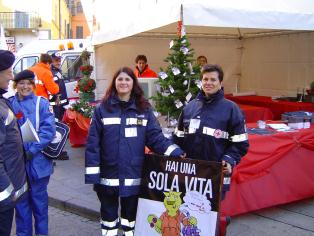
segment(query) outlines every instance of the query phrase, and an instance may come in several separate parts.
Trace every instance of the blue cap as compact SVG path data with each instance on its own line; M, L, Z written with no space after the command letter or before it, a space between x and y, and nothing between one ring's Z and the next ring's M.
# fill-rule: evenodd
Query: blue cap
M11 52L7 50L0 50L0 71L1 71L5 70L9 68L13 65L15 58L14 54Z
M61 59L60 53L59 52L55 52L51 54L52 59Z
M25 80L25 79L33 81L35 77L35 75L32 71L28 70L23 70L14 77L14 81L17 82L21 80Z

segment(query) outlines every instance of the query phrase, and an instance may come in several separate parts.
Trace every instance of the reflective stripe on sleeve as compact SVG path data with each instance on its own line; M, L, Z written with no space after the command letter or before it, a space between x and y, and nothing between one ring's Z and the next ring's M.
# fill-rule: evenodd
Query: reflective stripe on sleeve
M101 178L100 182L102 185L109 186L119 186L119 179L111 179Z
M126 236L133 236L134 234L134 230L128 230L130 231L125 231L124 234Z
M112 228L117 226L119 222L119 218L116 219L116 220L109 222L111 221L104 221L102 220L100 221L101 225L107 227Z
M38 79L36 81L36 77L35 79L35 84L42 85L44 85L42 81Z
M223 180L223 184L228 184L226 185L230 184L231 180L231 178L229 177L224 177Z
M15 198L16 199L17 199L28 190L28 185L26 181L23 186L18 190L16 191L14 196Z
M121 124L121 118L117 117L113 118L102 118L102 121L104 125L110 125L117 124Z
M124 182L125 186L136 186L141 184L141 178L137 178L139 179L125 179Z
M2 201L6 199L10 196L14 189L13 185L10 183L10 184L7 188L0 192L0 201Z
M177 148L179 148L178 145L174 144L170 145L167 149L164 154L167 156L169 156L172 152L174 150Z
M100 172L100 167L86 167L86 171L85 174L99 174Z
M118 229L112 229L110 230L102 229L102 236L114 236L118 235Z
M121 219L121 225L126 226L132 228L134 228L135 224L135 221L131 221L131 223L129 220L122 218Z
M232 142L240 142L248 140L248 134L246 133L242 133L244 134L234 135L230 137Z

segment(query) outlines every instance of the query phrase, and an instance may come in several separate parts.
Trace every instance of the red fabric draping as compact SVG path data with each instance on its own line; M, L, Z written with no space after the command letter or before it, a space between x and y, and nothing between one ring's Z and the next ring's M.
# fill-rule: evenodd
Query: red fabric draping
M249 105L239 104L240 109L243 111L246 121L247 122L255 122L259 120L271 120L273 119L273 115L269 108L263 107L253 106Z
M303 129L295 132L283 133L278 133L271 135L264 136L256 135L249 135L250 148L247 154L233 172L231 188L222 202L221 211L223 215L237 215L260 209L307 198L314 196L314 177L313 173L314 159L314 125L309 129Z
M85 117L81 114L75 111L71 110L66 110L65 114L64 115L63 120L70 128L69 139L72 146L72 147L76 147L80 146L85 145L89 127L90 125L90 119Z
M281 114L285 112L298 111L310 111L314 112L314 105L313 103L303 102L296 102L280 101L272 100L271 97L265 96L238 96L226 95L225 97L237 103L238 104L242 104L255 106L266 107L270 109L274 116L274 119L278 119L277 120L281 119Z

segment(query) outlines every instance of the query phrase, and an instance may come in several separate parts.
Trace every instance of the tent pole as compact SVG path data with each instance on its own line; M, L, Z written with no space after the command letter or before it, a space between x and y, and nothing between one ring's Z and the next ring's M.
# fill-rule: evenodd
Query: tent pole
M180 11L180 20L182 23L182 25L184 25L183 20L183 4L181 4Z

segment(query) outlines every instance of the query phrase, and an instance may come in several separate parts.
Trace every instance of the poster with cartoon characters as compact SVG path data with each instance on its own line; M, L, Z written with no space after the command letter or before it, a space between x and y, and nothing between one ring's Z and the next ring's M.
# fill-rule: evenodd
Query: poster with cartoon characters
M172 158L155 155L147 155L144 161L141 194L139 199L137 213L135 229L135 236L201 236L214 236L216 233L216 227L219 209L221 184L222 182L222 167L220 163L197 160L177 158Z

